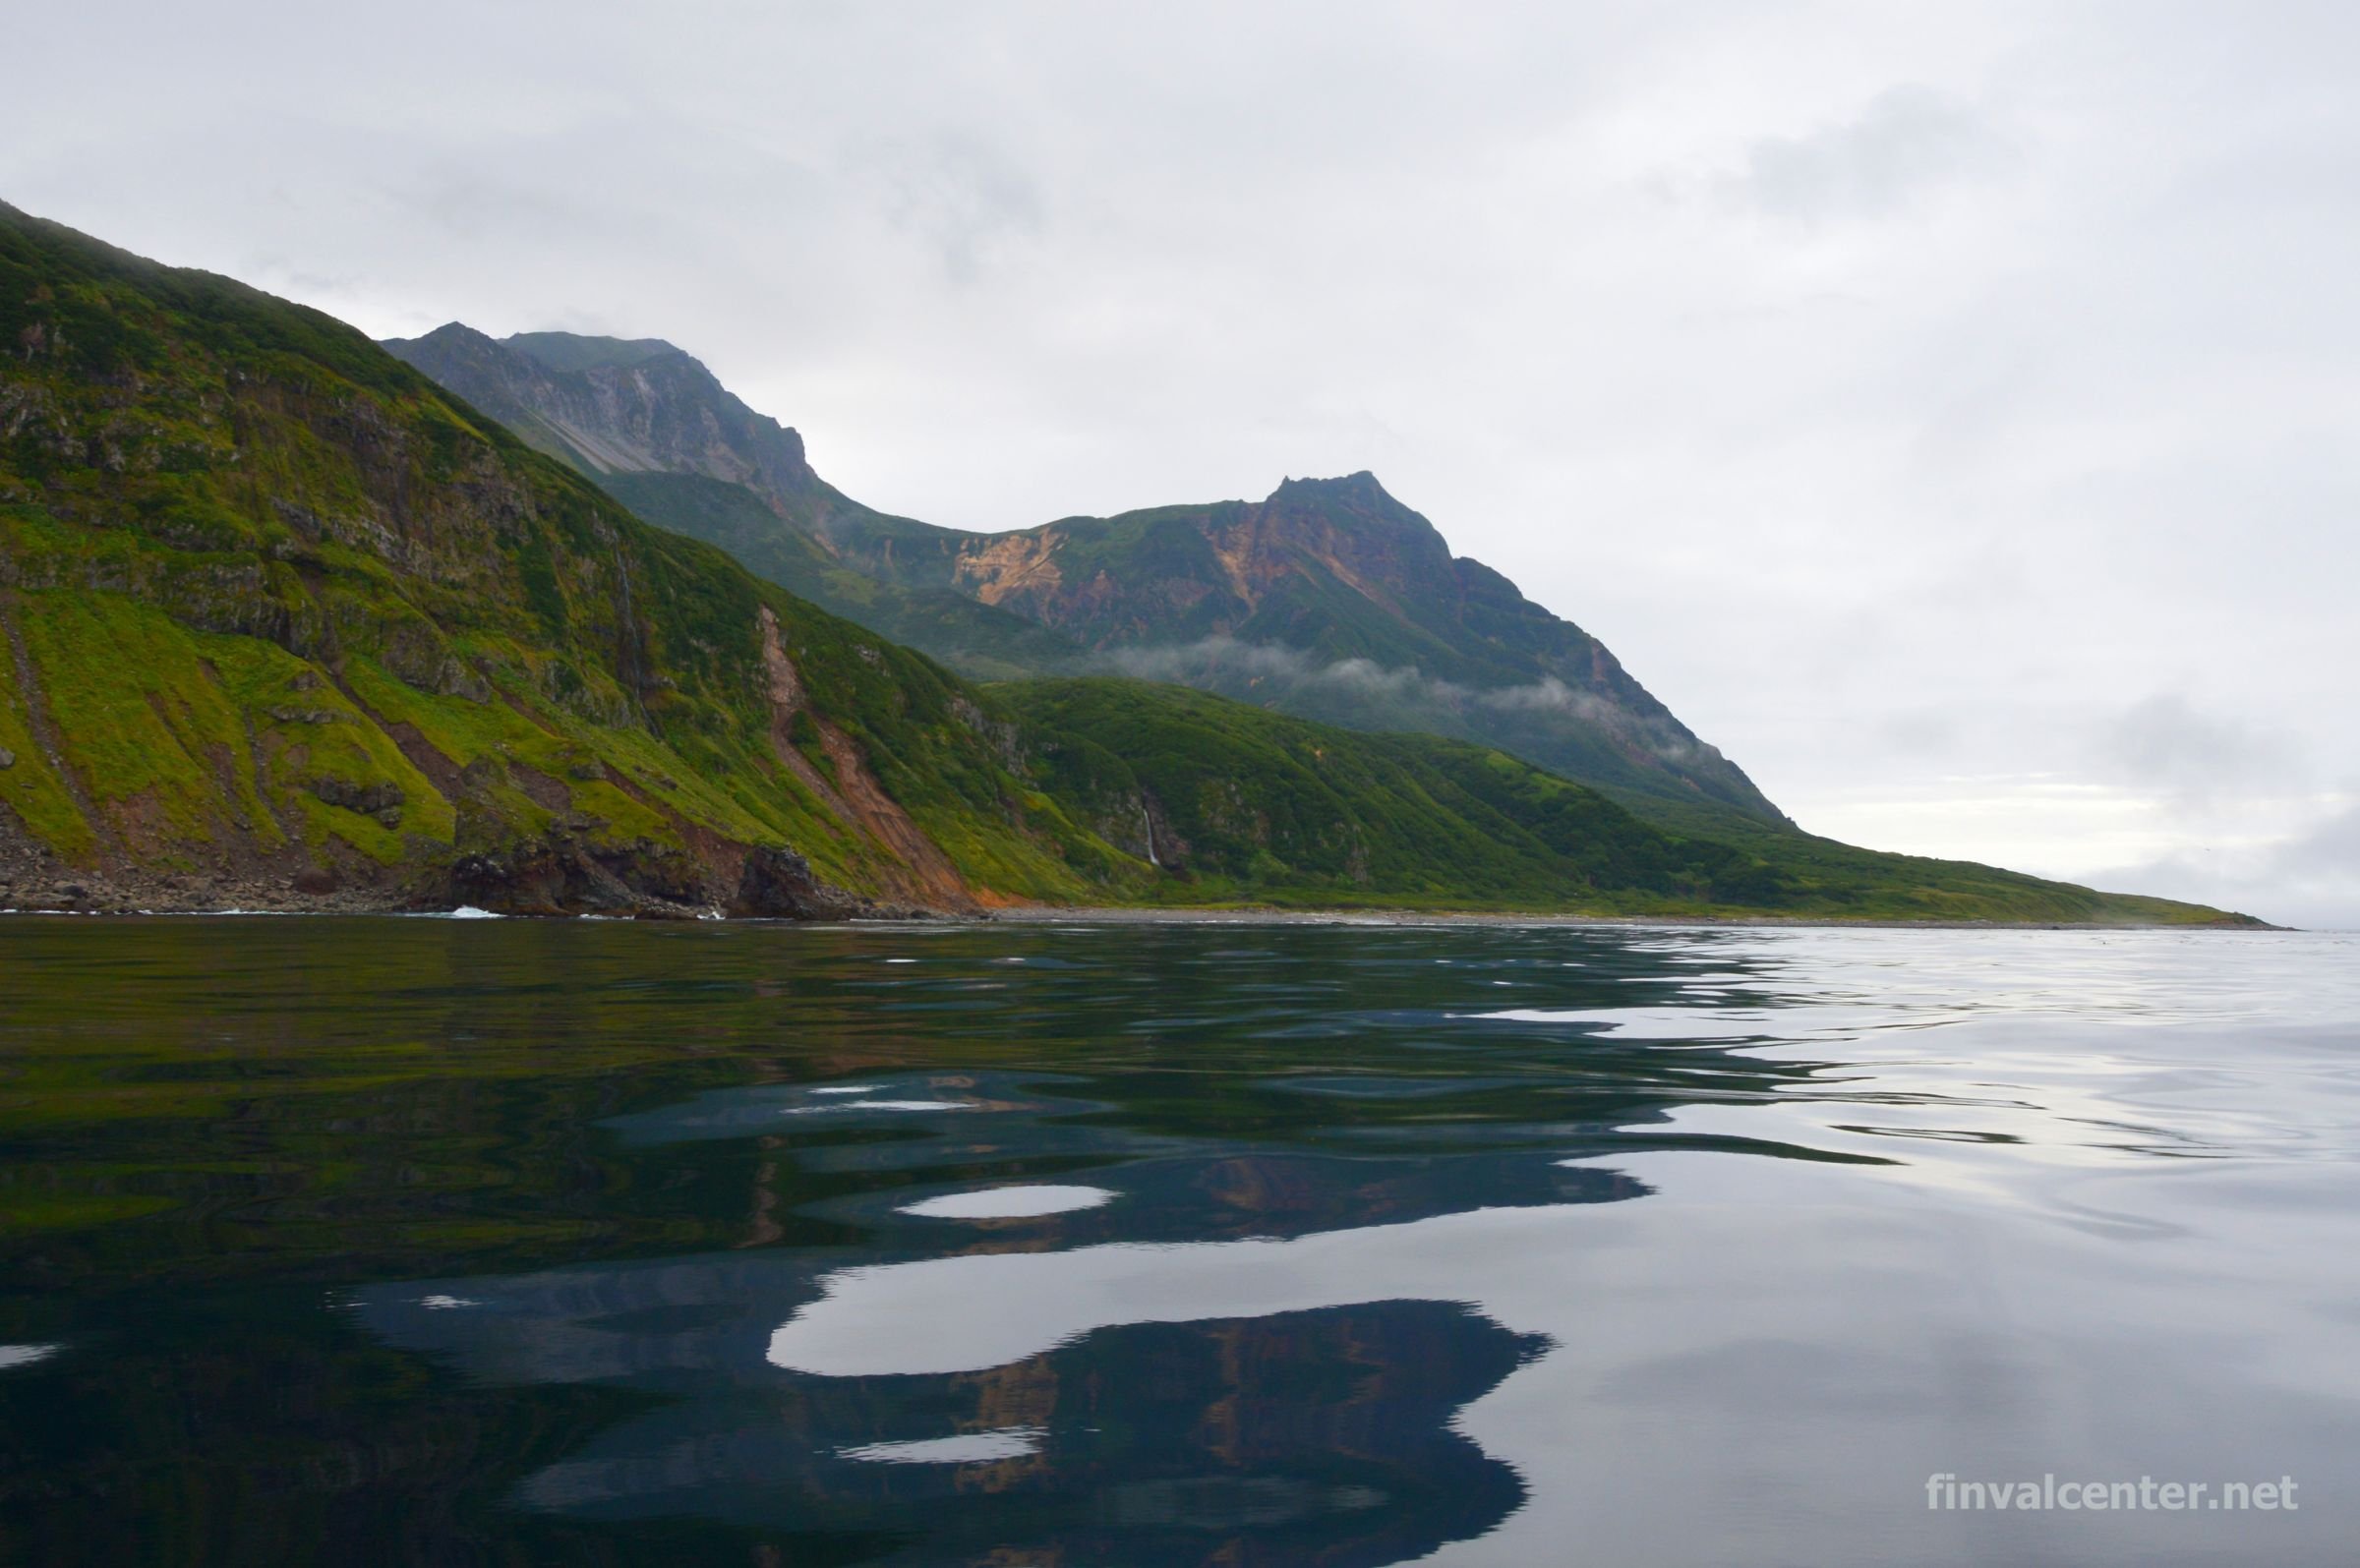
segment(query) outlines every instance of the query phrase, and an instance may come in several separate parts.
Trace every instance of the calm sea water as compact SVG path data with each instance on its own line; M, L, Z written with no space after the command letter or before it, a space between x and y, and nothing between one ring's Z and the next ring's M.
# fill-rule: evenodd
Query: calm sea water
M578 921L0 920L0 1555L27 1562L1167 1564L2349 1563L2360 1539L2360 939L2283 934L1300 927L659 928ZM1946 1510L1941 1476L1981 1482L2155 1482L2154 1509ZM2293 1508L2160 1507L2162 1483L2284 1483Z

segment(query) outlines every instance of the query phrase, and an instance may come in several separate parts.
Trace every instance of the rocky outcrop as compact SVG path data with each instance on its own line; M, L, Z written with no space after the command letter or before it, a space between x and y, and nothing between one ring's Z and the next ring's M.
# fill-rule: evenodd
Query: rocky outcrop
M837 499L809 466L798 432L749 408L724 387L701 362L662 340L618 341L553 333L518 334L500 341L455 321L420 338L387 340L383 346L506 425L531 443L594 476L632 472L695 474L745 487L780 515L803 519Z
M729 901L729 912L739 917L832 920L911 912L906 910L883 911L876 905L824 883L814 875L807 860L789 848L756 849L745 857L738 883Z
M364 784L328 777L309 780L304 786L308 792L324 803L382 819L387 827L397 825L408 793L398 784L386 780Z

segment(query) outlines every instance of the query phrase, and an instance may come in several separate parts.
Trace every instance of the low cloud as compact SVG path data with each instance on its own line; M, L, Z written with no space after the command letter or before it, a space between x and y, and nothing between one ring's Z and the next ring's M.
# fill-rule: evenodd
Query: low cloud
M1274 688L1296 693L1329 694L1407 709L1442 710L1462 716L1474 711L1536 716L1558 715L1636 739L1656 755L1675 762L1719 752L1685 734L1676 724L1639 715L1609 698L1570 686L1557 677L1503 687L1475 687L1426 674L1415 666L1386 667L1361 656L1329 661L1282 646L1215 636L1192 644L1110 651L1105 657L1112 668L1125 675L1230 691Z
M1381 697L1423 695L1458 699L1468 695L1468 689L1425 675L1414 667L1385 668L1363 657L1328 662L1277 644L1251 643L1216 635L1192 644L1110 650L1106 658L1118 671L1138 678L1199 684L1203 678L1221 673L1257 681L1276 680L1292 685L1326 685Z

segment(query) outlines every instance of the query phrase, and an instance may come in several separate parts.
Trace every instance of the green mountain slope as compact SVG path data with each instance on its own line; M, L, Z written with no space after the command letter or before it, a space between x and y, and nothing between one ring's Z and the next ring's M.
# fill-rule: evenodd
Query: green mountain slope
M0 878L12 885L88 885L169 903L292 897L640 909L853 910L864 900L960 907L1017 898L1081 898L1136 873L1011 773L1006 722L936 666L755 579L718 551L650 526L338 322L213 276L157 266L7 208L0 215Z
M1527 600L1504 577L1472 559L1452 556L1441 533L1364 473L1337 480L1287 481L1265 501L1163 508L1103 519L1076 519L959 548L950 572L984 601L1036 617L1134 674L1178 681L1326 722L1378 730L1413 729L1494 745L1568 778L1672 801L1715 804L1783 827L1787 821L1738 767L1692 733L1589 634Z
M2088 890L1978 865L1874 853L1752 822L1739 838L1668 831L1593 789L1548 774L1495 749L1423 735L1365 733L1295 719L1184 688L1109 678L1030 681L992 688L1040 739L1034 775L1078 822L1168 874L1149 892L1173 902L1243 901L1321 906L1571 908L1641 915L1772 914L1800 919L2217 923L2218 911ZM1699 808L1702 822L1724 822L1732 813Z
M1265 501L1167 507L987 536L882 514L848 498L813 472L798 435L746 407L691 357L668 344L538 333L499 341L454 323L387 347L536 444L597 478L652 521L723 544L766 576L980 676L1097 668L1182 682L1300 715L1369 729L1413 729L1479 740L1573 778L1678 803L1710 802L1783 827L1787 821L1737 767L1689 731L1593 637L1524 598L1504 576L1450 552L1441 533L1364 474L1328 481L1288 481ZM741 490L755 504L722 527L714 494L638 477L693 476ZM1029 643L1009 631L1012 616L1046 629ZM995 618L957 610L960 602L1002 612Z
M696 474L619 472L596 476L599 484L643 519L722 548L757 574L893 640L922 649L974 677L995 679L1075 668L1087 661L1082 648L1037 623L947 591L911 590L868 576L843 563L810 535L784 526L746 487Z
M944 588L909 589L841 560L829 541L841 532L871 540L936 532L921 524L877 513L842 494L810 469L798 434L752 410L726 390L701 363L662 340L624 340L553 332L516 334L500 342L455 321L419 338L390 340L383 346L506 426L527 443L574 467L650 522L724 547L758 574L821 606L984 679L1061 670L1082 663L1081 647L1033 622Z
M1867 856L1750 822L1746 842L1645 823L1601 794L1490 748L1427 736L1354 733L1180 688L1103 679L977 686L756 576L718 548L643 522L609 494L335 320L208 274L169 269L0 205L0 906L401 907L472 902L515 910L841 915L902 906L974 910L1011 901L1386 903L1599 912L1783 913L2040 919L2209 919L2216 912L2103 896L1976 868ZM672 487L721 534L752 525L734 481ZM800 570L845 570L823 545Z

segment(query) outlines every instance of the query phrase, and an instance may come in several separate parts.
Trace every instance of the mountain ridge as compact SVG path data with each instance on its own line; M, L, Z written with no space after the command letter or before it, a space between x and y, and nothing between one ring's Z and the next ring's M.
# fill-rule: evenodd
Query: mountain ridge
M2223 922L2220 912L1864 851L1814 862L1799 838L1763 826L1747 844L1649 824L1594 790L1488 747L1413 734L1363 735L1179 687L1111 681L979 685L754 575L719 548L657 526L341 322L222 277L167 267L0 205L0 909L485 908L515 912L828 918L1036 904L1379 906L1630 915Z
M615 491L649 519L722 544L774 579L982 676L1115 671L1170 679L1347 727L1415 729L1497 745L1641 805L1649 797L1701 802L1780 826L1792 825L1737 766L1687 728L1593 636L1524 597L1503 573L1452 552L1429 519L1396 501L1367 470L1335 479L1285 479L1268 498L1166 506L988 535L939 527L862 507L818 478L796 432L749 409L686 352L662 343L663 378L607 363L562 332L498 341L455 323L386 347ZM712 496L649 482L650 474L693 475L746 489L779 520L770 533L742 518L720 528ZM950 608L945 595L1026 619L1057 640L1026 642L1005 622ZM535 357L562 339L562 359L585 367L559 377ZM637 434L658 427L695 431L698 439L658 442ZM856 589L848 571L883 589Z

